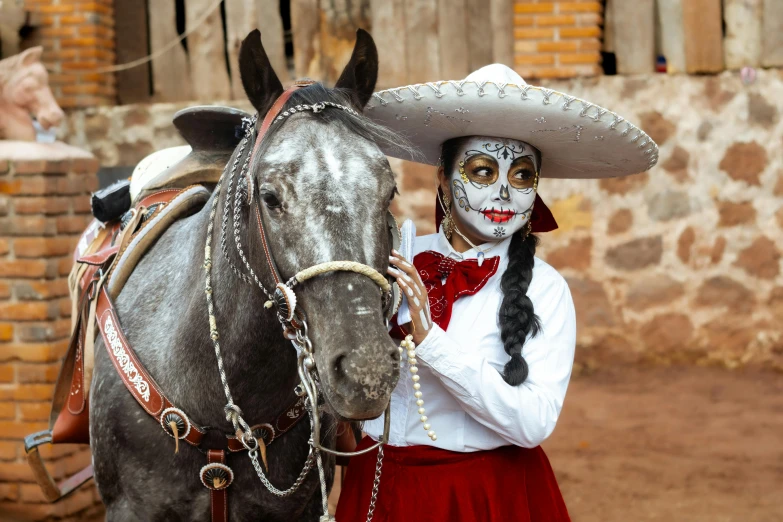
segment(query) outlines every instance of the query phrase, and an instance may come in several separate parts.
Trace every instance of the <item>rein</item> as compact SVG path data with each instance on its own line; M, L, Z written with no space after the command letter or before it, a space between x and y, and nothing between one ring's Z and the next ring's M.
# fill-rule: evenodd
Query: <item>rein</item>
M263 439L257 438L234 400L227 380L219 341L220 337L213 299L212 272L212 240L220 191L229 170L227 165L215 188L215 196L211 206L204 253L205 293L208 307L210 336L213 342L219 371L227 402L224 408L227 421L232 423L238 441L244 446L263 485L273 494L280 497L289 496L300 487L315 462L318 468L321 487L323 514L320 521L335 520L328 512L326 484L321 452L348 457L369 452L388 442L390 423L390 404L385 411L383 438L374 445L358 452L344 453L323 446L320 441L319 386L312 342L309 338L306 314L298 305L294 287L316 276L338 271L349 271L369 277L381 290L387 322L394 313L394 295L399 292L385 277L372 267L355 261L329 261L301 270L284 283L269 247L260 208L260 198L253 198L253 185L249 168L272 124L282 124L290 115L307 111L318 113L326 109L339 109L358 116L357 112L348 107L331 102L322 102L310 105L301 104L281 112L293 93L312 82L299 82L280 95L265 116L256 134L252 149L245 154L257 121L257 116L245 121L246 131L228 176L221 229L223 233L221 244L224 256L235 275L249 284L255 283L269 299L265 304L266 309L276 308L277 316L284 330L295 332L293 341L300 350L297 363L301 384L297 386L295 392L304 402L311 424L310 450L299 476L289 488L282 491L270 483L258 459L260 453L265 465L266 444ZM272 293L263 285L250 265L242 248L239 231L239 211L242 201L238 178L246 181L248 203L256 205L254 211L266 261L275 284ZM237 252L244 263L247 274L235 266L229 258L225 239L232 193L234 187L233 224ZM390 231L400 234L392 215ZM241 161L242 165L237 177L237 168Z

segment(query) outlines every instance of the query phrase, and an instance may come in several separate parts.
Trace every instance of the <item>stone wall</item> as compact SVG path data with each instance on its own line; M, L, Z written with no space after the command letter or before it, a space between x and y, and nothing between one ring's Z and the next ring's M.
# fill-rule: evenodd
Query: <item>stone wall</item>
M560 230L543 236L539 255L567 276L577 307L579 338L578 362L582 365L644 361L722 364L730 367L752 363L783 369L783 178L781 104L783 97L783 70L760 70L754 84L744 85L736 73L707 76L662 75L584 78L557 82L548 85L607 107L638 123L660 144L660 164L647 174L601 181L541 180L540 191L560 223ZM156 105L90 109L73 113L63 135L77 145L90 149L105 165L131 165L156 148L182 143L169 122L178 105ZM397 217L416 219L421 234L433 231L435 169L394 161L402 196L397 200ZM234 104L247 109L247 102Z
M27 435L47 428L54 385L58 375L62 358L67 350L71 326L67 279L72 263L71 255L81 232L91 218L89 194L97 188L97 161L87 152L59 144L42 144L0 141L0 520L96 520L103 511L94 484L89 484L56 504L47 503L26 461L22 439ZM44 445L40 450L54 479L60 481L91 463L88 448L70 445L53 447Z

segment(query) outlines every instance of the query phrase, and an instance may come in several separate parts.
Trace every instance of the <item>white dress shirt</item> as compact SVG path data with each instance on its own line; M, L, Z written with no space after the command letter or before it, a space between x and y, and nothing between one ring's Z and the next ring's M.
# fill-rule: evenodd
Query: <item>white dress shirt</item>
M507 255L510 237L486 252L487 259L498 254L501 258L497 271L475 295L460 297L454 302L450 322L446 331L434 324L424 341L416 348L422 396L431 428L437 432L437 441L431 441L423 427L415 402L413 384L406 357L402 357L400 378L391 398L390 444L395 446L428 445L459 452L486 450L508 445L532 448L543 442L553 431L562 407L573 365L576 331L574 306L566 281L554 268L536 257L528 293L543 328L535 338L528 337L522 351L529 368L527 380L519 386L511 386L504 381L500 372L509 359L501 342L498 315L503 296L500 287L501 278L508 265ZM414 255L427 250L435 251L458 260L476 258L477 251L473 249L463 253L455 252L442 233L416 237ZM364 431L375 440L380 440L383 428L383 417L365 422Z

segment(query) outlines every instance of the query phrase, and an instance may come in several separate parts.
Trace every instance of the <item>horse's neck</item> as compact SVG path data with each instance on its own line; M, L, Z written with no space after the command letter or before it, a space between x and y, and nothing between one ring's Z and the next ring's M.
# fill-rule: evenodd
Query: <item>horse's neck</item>
M27 110L13 103L5 97L0 86L0 139L8 139L30 141L35 141L35 131L33 127L32 120Z
M293 389L297 382L295 349L283 338L280 325L274 313L264 308L265 296L259 288L241 281L232 271L231 264L245 272L245 266L232 249L233 237L228 239L229 262L222 252L220 218L219 212L212 240L212 295L221 351L227 380L235 402L246 414L245 418L249 423L268 422L285 409L294 398ZM196 356L202 369L197 373L213 374L212 380L219 375L214 348L210 335L204 284L203 258L196 258L188 263L189 306L183 306L179 330L182 336L192 340L191 346L177 350L181 364L193 363ZM203 255L211 199L188 227L192 230L183 235L195 242L191 251ZM259 239L252 229L249 233L243 227L242 242L252 266L262 281L267 281L266 265L255 253L261 250L254 245ZM211 400L226 404L222 388Z

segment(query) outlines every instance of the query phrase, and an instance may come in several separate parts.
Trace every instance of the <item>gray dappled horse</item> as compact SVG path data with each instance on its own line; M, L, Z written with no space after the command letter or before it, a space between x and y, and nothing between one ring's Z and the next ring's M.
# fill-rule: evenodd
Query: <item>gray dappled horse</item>
M385 274L390 248L385 214L396 187L391 169L375 141L395 137L360 116L338 109L297 113L271 129L248 169L253 182L242 185L252 203L242 205L239 216L241 242L250 264L267 289L275 286L265 262L253 207L258 204L273 257L284 279L301 269L331 260L359 261ZM174 224L142 259L115 302L127 338L160 387L193 421L228 436L233 430L224 413L225 398L210 337L202 264L212 199L201 211ZM175 455L174 442L138 404L122 383L98 337L90 406L90 431L95 477L110 522L137 520L172 521L210 521L210 493L198 480L205 458L198 449L183 443ZM300 305L307 315L322 392L330 413L322 422L322 440L333 446L336 419L362 420L382 415L398 377L399 352L387 333L378 287L367 277L351 272L332 272L315 278L296 288ZM213 235L212 284L226 374L233 396L250 424L277 417L295 398L294 390L299 381L295 350L282 334L275 312L263 309L266 298L259 288L243 283L229 266L244 266L235 248L221 254L221 229L216 225ZM264 489L245 452L227 456L235 477L229 491L229 520L300 521L318 520L321 503L317 471L313 468L302 485L291 497L277 498ZM323 101L351 105L360 113L373 91L377 76L377 51L370 35L360 30L352 57L333 90L316 84L297 90L286 106ZM266 56L257 30L242 43L239 61L244 90L261 118L284 90ZM310 428L306 418L268 448L268 479L282 490L293 484L307 457ZM226 184L218 194L217 216L224 214ZM326 476L331 487L335 459L327 458ZM227 243L234 243L231 229Z

